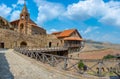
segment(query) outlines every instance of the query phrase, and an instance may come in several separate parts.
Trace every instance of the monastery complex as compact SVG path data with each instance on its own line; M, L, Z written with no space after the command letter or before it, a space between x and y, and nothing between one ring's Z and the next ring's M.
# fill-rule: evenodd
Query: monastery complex
M19 19L15 20L16 21L8 22L7 20L0 16L0 48L6 48L23 47L38 47L42 48L51 47L66 47L68 48L70 52L77 51L79 51L81 48L83 41L82 37L77 30L78 29L74 29L64 30L60 32L55 32L51 34L47 34L45 29L41 27L40 27L33 21L32 20L30 17L30 13L28 12L26 4L24 4L24 6L19 16L20 16Z

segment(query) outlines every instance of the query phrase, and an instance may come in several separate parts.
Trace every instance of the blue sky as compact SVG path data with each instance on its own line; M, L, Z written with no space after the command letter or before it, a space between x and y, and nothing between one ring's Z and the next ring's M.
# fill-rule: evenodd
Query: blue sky
M84 39L90 39L98 41L109 42L120 44L120 0L26 0L27 5L30 15L31 19L37 23L40 26L46 29L48 33L51 33L57 31L62 31L62 30L74 28L78 29L78 30ZM18 19L22 8L23 8L24 0L0 0L0 16L1 16L5 18L9 21L12 21Z

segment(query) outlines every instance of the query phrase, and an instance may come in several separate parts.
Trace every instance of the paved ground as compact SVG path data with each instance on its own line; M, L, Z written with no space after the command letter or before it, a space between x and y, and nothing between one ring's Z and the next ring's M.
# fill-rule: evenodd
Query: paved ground
M79 76L70 75L70 74L63 72L58 71L60 70L54 70L56 69L47 66L33 59L27 57L23 55L16 53L13 52L13 50L1 50L0 48L0 79L93 79L93 78L83 77ZM108 78L97 78L98 79L110 79ZM94 79L97 79L95 78Z
M3 51L4 50L0 51L0 79L80 79L80 76L79 78L75 78L75 77L70 75L59 73L57 73L49 68L46 69L44 66L45 65L40 65L39 63L41 62L36 63L35 60L33 60L29 58L27 60L27 56L26 59L23 55L19 55L17 54L12 52L12 50L5 50Z

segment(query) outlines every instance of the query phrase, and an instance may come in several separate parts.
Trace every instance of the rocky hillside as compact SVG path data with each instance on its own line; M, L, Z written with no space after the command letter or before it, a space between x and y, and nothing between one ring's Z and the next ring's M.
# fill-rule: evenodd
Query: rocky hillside
M86 40L85 42L85 46L83 50L81 51L87 51L100 50L109 49L113 49L120 50L120 44L114 44L102 42L98 42L90 40Z
M102 59L103 57L109 55L107 54L114 55L120 54L120 44L114 44L108 43L98 42L90 40L86 40L84 48L79 52L70 54L71 55L75 58L86 59Z

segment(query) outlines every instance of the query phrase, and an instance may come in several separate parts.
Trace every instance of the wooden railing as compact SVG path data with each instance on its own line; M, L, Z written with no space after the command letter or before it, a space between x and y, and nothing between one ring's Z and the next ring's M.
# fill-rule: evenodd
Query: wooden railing
M86 59L88 60L84 59L79 59L68 57L55 55L43 53L42 50L46 51L46 50L48 51L49 50L51 51L52 49L51 48L47 50L45 47L45 49L41 48L43 49L37 49L21 48L15 48L14 50L29 57L36 59L38 61L40 61L44 63L50 64L50 66L54 67L60 70L62 69L68 71L68 73L71 73L76 75L80 74L84 74L87 78L88 75L91 75L88 77L93 77L95 76L102 77L112 73L112 75L117 76L120 78L120 60L115 59L109 60L99 60L95 59L97 60ZM84 64L87 68L82 70L78 68L78 65L80 61L83 61ZM58 48L54 48L55 51L55 49L57 50Z

